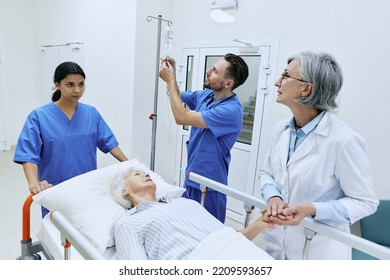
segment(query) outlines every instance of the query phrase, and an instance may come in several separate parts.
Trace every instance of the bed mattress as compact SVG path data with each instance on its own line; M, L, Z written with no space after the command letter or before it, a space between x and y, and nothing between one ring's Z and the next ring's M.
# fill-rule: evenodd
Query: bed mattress
M45 244L55 260L64 260L64 248L61 244L60 232L52 223L50 220L50 215L46 215L42 222L37 234L38 239L42 241ZM107 248L103 255L107 260L116 260L116 253L115 246ZM70 252L70 260L84 260L80 253L72 246L69 248Z
M270 255L250 241L242 234L230 227L226 227L212 233L199 243L199 244L192 252L187 259L194 260L274 260Z

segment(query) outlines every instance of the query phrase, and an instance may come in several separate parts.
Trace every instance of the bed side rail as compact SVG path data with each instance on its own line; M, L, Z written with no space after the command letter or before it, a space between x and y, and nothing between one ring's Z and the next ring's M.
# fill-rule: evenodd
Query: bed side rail
M307 229L305 230L306 240L310 240L317 234L321 234L364 252L379 259L390 260L390 249L352 234L337 229L327 225L316 222L312 219L307 217L300 223ZM194 181L202 185L220 192L237 199L245 203L248 203L260 209L264 209L268 206L264 201L229 187L225 185L200 175L195 173L190 172L188 176L190 180ZM308 247L303 250L307 250L303 254L307 254Z
M30 210L33 200L32 198L33 194L30 194L25 201L23 205L22 212L22 230L21 251L21 255L17 260L40 260L41 258L38 253L41 252L43 253L47 260L52 260L54 259L52 255L44 243L40 241L32 242L30 228L30 215L31 211Z
M65 238L65 240L70 242L81 255L84 259L89 260L105 260L104 256L100 253L82 233L77 229L58 211L50 211L50 217L51 221L61 233L61 239Z

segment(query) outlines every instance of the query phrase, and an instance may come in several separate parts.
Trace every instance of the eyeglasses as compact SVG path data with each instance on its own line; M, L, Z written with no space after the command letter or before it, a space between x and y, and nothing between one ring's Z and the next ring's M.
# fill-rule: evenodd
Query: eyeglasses
M282 72L280 79L281 79L281 83L284 79L290 78L301 82L308 83L308 82L302 79L291 77L288 73L284 72L283 74Z

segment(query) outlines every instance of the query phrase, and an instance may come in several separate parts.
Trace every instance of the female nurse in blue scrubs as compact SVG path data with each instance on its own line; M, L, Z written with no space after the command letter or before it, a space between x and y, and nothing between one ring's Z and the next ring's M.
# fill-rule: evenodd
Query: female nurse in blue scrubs
M85 73L79 65L73 62L64 62L57 67L54 74L54 83L57 90L53 93L52 102L32 111L27 118L18 140L14 157L14 162L23 165L23 169L28 182L30 192L36 194L49 187L60 183L66 180L97 168L97 148L106 153L110 153L119 161L127 160L111 130L97 110L93 107L79 102L85 90ZM42 207L42 218L50 211Z

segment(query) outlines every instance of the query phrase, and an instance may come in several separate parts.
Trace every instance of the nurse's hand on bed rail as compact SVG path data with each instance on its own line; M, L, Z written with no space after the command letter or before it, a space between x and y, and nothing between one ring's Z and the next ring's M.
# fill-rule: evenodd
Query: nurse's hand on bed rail
M28 162L24 162L26 163L23 163L23 168L28 184L30 192L35 195L36 194L52 186L50 183L45 180L41 181L38 180L38 168L37 164L32 163Z
M310 216L315 216L316 212L316 209L313 203L302 203L301 204L297 204L292 207L284 208L281 213L282 214L275 217L270 215L270 221L276 224L283 225L289 225L293 226L301 224L300 223L305 217ZM285 217L290 217L287 219L282 219L283 215Z
M31 193L35 195L36 194L48 188L52 187L52 184L48 183L45 179L44 181L38 182L34 184L29 185L29 189Z

